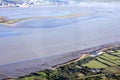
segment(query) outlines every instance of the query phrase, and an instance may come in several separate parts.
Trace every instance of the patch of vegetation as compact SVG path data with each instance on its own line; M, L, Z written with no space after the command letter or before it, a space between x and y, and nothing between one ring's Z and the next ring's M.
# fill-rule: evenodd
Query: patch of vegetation
M83 58L80 60L73 62L70 63L59 67L53 70L50 70L46 69L46 70L34 73L32 73L29 75L24 76L17 79L15 80L120 80L120 64L119 66L120 60L118 56L120 56L120 48L119 50L115 48L110 48L112 49L108 49L104 51L104 53L98 56L94 57L90 57L90 56Z
M0 17L0 23L2 23L6 22L6 17Z

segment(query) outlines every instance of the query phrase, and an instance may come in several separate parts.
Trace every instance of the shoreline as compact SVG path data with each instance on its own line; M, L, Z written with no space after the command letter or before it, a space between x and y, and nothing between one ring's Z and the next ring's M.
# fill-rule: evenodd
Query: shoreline
M71 64L70 63L78 61L86 57L88 54L84 54L84 53L80 55L81 56L77 58L69 61L65 63L60 64L53 66L52 65L52 70L56 70L55 69L65 65L67 64Z
M0 79L9 78L18 78L18 77L27 75L33 72L41 71L47 69L53 69L53 67L63 65L69 62L74 61L79 59L80 57L81 56L86 53L92 53L92 52L101 50L105 48L116 47L120 47L120 42L114 42L112 43L106 44L98 46L97 46L90 48L85 49L71 52L57 55L51 56L44 58L37 59L31 60L26 61L12 64L6 65L8 66L0 66Z

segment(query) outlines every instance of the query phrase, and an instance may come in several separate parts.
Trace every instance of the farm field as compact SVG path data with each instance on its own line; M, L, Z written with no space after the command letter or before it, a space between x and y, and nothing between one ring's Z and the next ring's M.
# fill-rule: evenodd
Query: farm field
M89 56L81 59L77 61L74 61L68 64L67 62L67 64L56 68L57 69L52 70L46 69L46 70L34 73L32 73L29 75L24 76L17 79L18 80L36 80L34 79L43 80L119 80L120 78L120 67L119 63L120 59L119 61L120 50L119 50L115 48L111 48L113 49L108 49L104 51L104 53L100 55L95 57L91 57Z
M93 60L89 61L89 63L85 64L83 64L83 66L87 66L91 68L104 68L114 66L120 66L120 51L116 52L110 53L104 53L101 55L97 57Z

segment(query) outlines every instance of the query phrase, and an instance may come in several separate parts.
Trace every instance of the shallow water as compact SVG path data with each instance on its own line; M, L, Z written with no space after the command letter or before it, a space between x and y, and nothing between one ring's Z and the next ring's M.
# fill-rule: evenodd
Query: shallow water
M99 45L117 41L120 41L120 28L119 24L120 16L120 12L119 6L117 7L116 5L100 7L98 5L92 6L89 5L88 7L84 6L63 6L38 8L37 7L33 8L8 8L0 9L0 10L4 10L0 13L0 15L6 16L10 19L14 19L30 17L39 16L56 16L80 13L88 13L91 15L79 17L69 18L64 19L64 18L57 19L53 18L43 19L37 19L25 21L17 23L16 22L17 27L3 27L1 24L0 27L0 65L16 62L21 61L37 58L54 55L73 51L87 48Z

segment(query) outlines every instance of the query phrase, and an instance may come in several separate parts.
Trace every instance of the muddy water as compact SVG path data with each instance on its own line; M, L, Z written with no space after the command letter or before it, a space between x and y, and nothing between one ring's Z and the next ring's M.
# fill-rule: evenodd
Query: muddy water
M6 8L6 12L5 9L0 13L2 16L6 16L11 19L15 19L38 16L56 16L73 14L80 13L88 13L91 15L68 18L57 18L37 19L24 21L17 23L16 22L17 27L4 27L0 24L0 65L16 62L21 61L37 58L49 56L73 51L87 48L99 45L117 41L120 41L120 26L119 19L120 21L119 7L113 6L97 7L99 6L85 7L86 6L80 7L75 6L67 7L63 7L62 5L62 8L58 7L57 8L53 7L35 8L34 9L30 8L17 8L19 9L14 8L10 9L11 8ZM15 13L12 12L16 11Z

